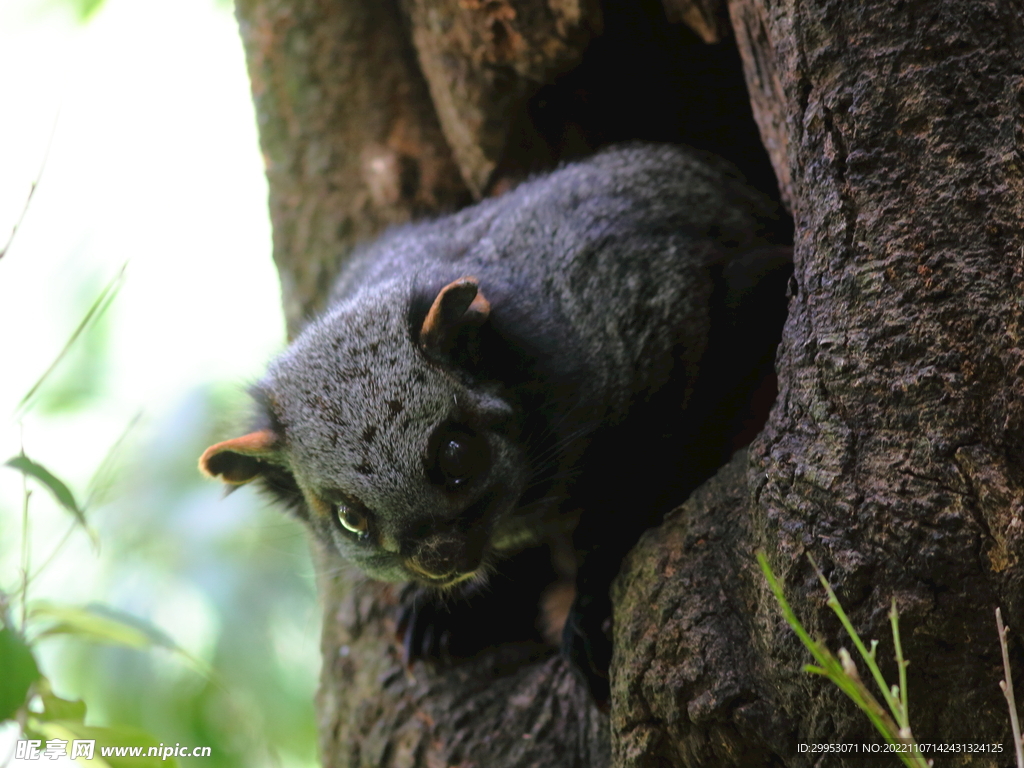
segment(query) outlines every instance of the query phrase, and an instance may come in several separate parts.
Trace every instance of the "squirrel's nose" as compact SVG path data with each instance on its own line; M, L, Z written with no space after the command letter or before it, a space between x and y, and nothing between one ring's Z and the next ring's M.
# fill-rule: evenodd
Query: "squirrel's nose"
M420 542L411 556L406 559L405 564L413 573L431 582L450 583L475 571L480 565L482 558L482 546L476 544L469 538L456 532L446 532L431 535Z

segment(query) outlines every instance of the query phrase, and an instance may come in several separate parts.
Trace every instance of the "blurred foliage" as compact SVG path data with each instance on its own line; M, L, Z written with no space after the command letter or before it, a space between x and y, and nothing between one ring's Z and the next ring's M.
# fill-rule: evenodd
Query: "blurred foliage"
M75 286L73 303L77 305L86 304L90 308L51 368L56 373L47 387L39 391L38 402L33 405L42 412L52 415L88 408L104 391L104 379L109 364L110 320L106 310L115 298L124 278L124 266L102 289L93 280L85 280ZM25 396L22 406L27 405L36 395L39 383Z
M61 0L61 3L67 6L74 12L77 19L83 23L88 21L104 4L104 0Z
M156 312L142 300L132 316L122 313L125 297L114 303L125 275L119 260L130 256L138 265L160 263L163 234L137 252L139 234L115 254L119 240L90 229L70 246L75 252L37 249L28 226L17 230L18 246L0 260L0 280L13 281L24 263L68 265L32 273L46 291L13 291L6 304L9 335L51 356L31 363L8 355L0 365L28 376L1 390L9 450L0 457L0 766L13 731L37 739L95 738L109 745L154 744L211 747L211 757L143 761L99 756L88 765L182 765L309 768L316 765L313 701L318 663L319 618L305 531L245 487L225 498L220 485L199 475L195 461L204 448L244 422L249 400L241 384L194 381L188 390L148 399L149 389L124 397L125 381L181 379L167 374L189 368L186 345L174 346L196 297L166 283L150 282L163 298L176 290L182 313ZM63 9L83 22L104 15L80 31L104 29L101 41L151 35L168 11L132 15L142 4L103 4L103 0L28 0L26 8ZM242 226L224 229L227 214L210 218L204 236L222 236L243 270L272 276L271 259L257 264L253 242L238 234L266 221L263 207ZM30 198L39 231L69 227L67 209L55 208L58 173L47 171L52 193ZM160 351L161 362L138 375L140 344ZM115 235L124 231L124 201L109 191L99 197L116 209ZM199 15L181 6L172 12L190 34ZM206 26L188 45L225 46ZM133 134L148 137L142 149L162 158L159 141L136 126ZM243 59L238 49L237 85L244 89ZM180 111L197 107L195 86ZM103 24L119 12L128 28ZM174 230L184 231L191 218L178 214ZM125 325L145 328L148 335L124 334ZM258 154L253 133L252 168L258 177ZM206 0L210 7L230 8L230 0ZM114 275L107 283L95 278L97 268ZM234 21L224 18L220 30L230 36ZM151 175L170 187L158 164ZM159 80L148 69L144 85ZM234 179L241 166L227 165Z
M59 4L63 5L72 11L79 23L87 23L103 6L106 0L58 0ZM233 0L212 0L213 4L218 7L228 9L233 8Z
M313 763L315 738L309 653L319 632L311 624L314 599L304 531L272 509L261 509L255 521L250 515L256 496L246 488L223 500L221 489L201 480L195 468L196 457L216 437L208 432L212 412L223 412L215 403L230 395L230 391L210 389L193 392L157 430L158 442L140 447L121 476L114 500L106 507L104 528L116 529L114 589L119 603L134 614L154 613L152 600L164 598L207 633L206 661L214 671L208 680L154 655L134 654L108 647L69 646L76 678L83 689L94 690L108 719L154 730L160 726L163 741L213 746L213 758L203 758L203 765L273 765L286 753L288 763ZM203 653L201 636L191 652ZM132 687L118 685L122 679L133 680Z
M24 477L23 510L0 510L8 522L22 517L21 563L15 583L0 583L0 720L16 721L25 736L42 740L97 739L97 746L174 745L211 747L211 756L200 758L96 758L95 765L124 766L201 764L205 766L315 766L314 693L317 625L312 574L302 527L265 506L248 488L224 498L219 485L204 480L196 470L196 457L223 433L216 415L239 410L247 397L239 386L202 385L189 393L141 435L129 425L104 459L88 444L78 452L94 473L84 495L63 479L61 468L23 452L5 463ZM108 336L95 330L116 293L122 272L94 296L61 352L18 405L17 416L67 417L88 412L102 395ZM36 579L59 559L62 572L74 579L80 558L96 558L94 547L78 547L73 557L60 553L65 544L87 534L102 544L99 569L103 576L103 601L82 606L36 598ZM30 524L43 497L33 498L33 488L45 488L72 524L62 539L50 527ZM89 375L95 378L93 397L66 397L59 408L41 406L57 402L62 380ZM50 555L40 564L28 562L34 536L50 547ZM87 373L75 368L79 345L96 367ZM7 538L17 526L4 525L0 529Z
M60 505L70 512L83 527L87 527L83 512L66 484L38 463L21 454L7 461L5 465L20 472L27 477L32 477L49 489Z
M39 671L31 650L20 634L10 627L4 626L0 631L0 659L3 663L4 675L0 676L0 721L12 718L27 700L30 686L40 678Z

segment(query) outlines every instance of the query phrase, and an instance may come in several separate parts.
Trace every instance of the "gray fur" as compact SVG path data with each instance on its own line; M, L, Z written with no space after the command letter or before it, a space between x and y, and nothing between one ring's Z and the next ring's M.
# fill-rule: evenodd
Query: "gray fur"
M311 324L272 367L260 387L273 394L278 419L285 425L286 462L303 490L338 489L372 510L382 538L398 540L407 534L409 520L445 521L456 517L461 509L428 481L423 461L425 447L435 427L462 408L495 419L509 409L501 400L468 389L449 373L427 362L414 346L406 326L406 303L395 298L409 295L409 277L400 277L369 287L334 305L324 316ZM411 577L394 556L355 542L330 522L316 521L341 552L380 580L404 580ZM515 447L494 436L490 447L505 466L512 467L521 460ZM525 479L510 471L508 480L512 493ZM507 506L514 506L514 495L509 496Z
M575 505L557 500L520 510L520 499L538 472L522 431L532 415L520 412L532 377L559 394L545 400L545 425L558 436L551 455L540 457L565 473L584 453L590 436L627 421L640 405L672 385L681 410L693 390L710 328L711 264L763 243L761 229L773 206L734 178L722 162L680 147L635 145L614 149L527 182L502 197L486 201L448 217L393 230L355 255L338 279L328 311L310 324L258 384L281 434L279 454L271 461L290 471L306 498L352 499L371 515L373 535L363 541L312 508L309 518L320 535L374 577L389 580L416 578L406 562L424 547L463 546L461 536L484 536L484 561L541 537L544 527L572 527ZM498 337L524 348L525 383L516 384L429 361L419 348L409 314L447 283L465 276L474 276L492 308L488 323ZM429 475L431 437L441 424L467 422L486 443L490 458L486 470L467 490L453 493L438 486ZM495 496L480 521L465 523L462 514L488 493Z

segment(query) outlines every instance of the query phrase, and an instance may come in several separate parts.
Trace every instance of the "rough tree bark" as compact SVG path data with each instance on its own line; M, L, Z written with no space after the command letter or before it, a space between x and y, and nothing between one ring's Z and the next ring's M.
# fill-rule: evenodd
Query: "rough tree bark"
M1018 1L732 0L728 9L736 37L703 48L729 32L715 0L623 3L558 0L344 0L239 0L238 7L267 161L277 261L291 330L319 305L331 276L353 245L393 223L455 207L536 169L627 137L686 141L729 155L762 189L774 186L794 215L796 275L778 368L781 393L764 433L634 550L617 581L611 717L594 708L559 658L539 646L505 645L451 670L403 669L391 640L396 588L365 581L319 551L325 620L320 710L323 760L326 766L594 766L809 765L797 742L873 739L864 718L824 682L799 671L807 656L782 622L752 559L757 548L767 551L800 616L835 649L841 636L804 554L814 553L864 637L879 639L884 671L895 681L886 611L896 597L909 667L912 726L919 742L1009 742L992 610L1001 604L1012 633L1021 634L1024 443L1022 116L1024 112L1024 6ZM1008 765L1006 754L975 756L974 764ZM644 85L657 89L652 103L635 99ZM751 100L741 93L738 46ZM664 12L697 32L665 24Z
M438 124L427 89L395 8L388 2L331 3L312 0L238 0L237 9L256 109L269 187L275 258L281 278L286 318L291 334L321 305L339 264L356 242L372 238L388 225L405 222L414 216L455 209L470 199Z
M923 3L736 0L730 5L758 119L796 218L794 298L778 363L781 393L769 425L751 447L744 531L714 527L736 513L734 503L723 497L710 521L699 500L636 550L619 586L616 647L633 647L617 668L612 743L618 765L749 765L750 754L775 755L788 765L814 761L795 755L795 743L871 737L865 720L831 688L795 673L807 655L794 641L750 564L751 550L761 546L784 576L799 613L836 648L840 634L804 554L814 553L864 637L881 639L880 656L893 658L886 612L894 596L900 610L904 651L910 658L911 723L920 742L1010 743L993 612L1000 605L1017 633L1024 631L1020 618L1024 417L1021 329L1024 288L1021 107L1024 11L1019 3ZM974 764L1007 765L1004 755L974 755ZM642 569L654 562L664 578L651 580Z

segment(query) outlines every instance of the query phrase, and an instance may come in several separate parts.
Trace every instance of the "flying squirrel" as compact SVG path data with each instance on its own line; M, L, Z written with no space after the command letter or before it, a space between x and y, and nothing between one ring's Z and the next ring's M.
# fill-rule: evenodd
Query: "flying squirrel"
M539 595L559 578L575 583L575 597L562 631L561 646L599 700L608 694L610 587L623 557L645 529L656 524L760 429L774 394L774 357L785 316L792 250L772 244L778 209L719 158L682 146L633 144L608 149L449 216L393 229L355 253L342 269L324 313L310 322L253 389L260 414L248 434L210 446L199 460L202 471L234 486L258 480L303 518L322 541L374 579L408 583L398 624L407 659L467 656L494 642L535 637Z

